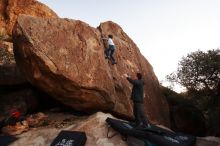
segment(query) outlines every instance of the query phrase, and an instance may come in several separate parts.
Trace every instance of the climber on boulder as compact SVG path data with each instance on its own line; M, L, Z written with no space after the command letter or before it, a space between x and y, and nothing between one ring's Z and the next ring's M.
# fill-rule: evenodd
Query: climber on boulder
M116 64L116 62L113 56L116 49L115 45L113 41L113 35L109 34L108 37L109 38L102 38L103 40L107 40L108 45L108 49L107 47L104 52L105 53L105 57L107 60L107 58L111 60L112 64L112 65Z

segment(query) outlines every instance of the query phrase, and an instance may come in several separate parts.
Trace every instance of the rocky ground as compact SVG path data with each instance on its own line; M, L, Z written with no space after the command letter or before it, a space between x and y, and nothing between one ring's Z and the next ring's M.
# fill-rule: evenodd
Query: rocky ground
M107 144L107 145L111 143L114 145L125 146L126 144L124 141L120 140L120 136L116 136L115 138L109 139L107 137L107 125L105 121L106 117L111 117L111 115L106 114L102 113L98 113L91 116L77 116L69 113L65 113L50 111L46 112L44 113L46 114L40 113L31 116L33 121L31 122L31 126L27 129L24 125L24 131L21 132L21 130L22 129L18 129L21 133L19 134L13 135L13 138L9 144L9 146L22 146L27 145L25 146L31 145L38 146L42 145L45 146L49 145L61 130L62 130L85 131L87 136L87 141L86 145L89 146L98 145L103 146ZM27 118L25 122L30 124L30 120ZM2 134L1 136L5 135L6 134Z
M65 128L87 118L87 116L79 116L72 114L70 113L72 112L64 112L59 109L53 108L55 109L48 110L43 112L39 112L34 114L30 114L25 116L24 120L22 120L14 125L9 125L2 128L2 132L1 135L18 135L24 132L30 131L36 129L40 129L55 128L59 129L61 128Z
M112 115L99 112L94 114L90 116L86 115L81 116L72 114L68 112L61 112L56 110L58 109L54 109L43 113L41 112L36 114L30 115L26 118L25 123L30 123L21 133L11 136L6 136L5 134L1 134L0 139L0 145L2 141L3 137L8 146L49 146L61 130L80 131L86 133L87 139L85 146L144 146L144 142L132 137L128 137L127 141L122 140L121 136L117 132L110 128L110 135L117 133L113 138L108 138L107 135L108 127L105 121L106 117L112 117ZM220 146L220 138L214 137L198 137L195 146Z

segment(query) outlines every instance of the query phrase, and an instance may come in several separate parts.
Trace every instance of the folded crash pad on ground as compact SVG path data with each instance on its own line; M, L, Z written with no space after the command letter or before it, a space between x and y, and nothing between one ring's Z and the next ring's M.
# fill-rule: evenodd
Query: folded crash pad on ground
M150 127L146 128L142 128L140 127L136 128L135 125L130 122L118 120L117 119L107 118L106 121L110 126L124 136L132 136L140 139L149 141L152 143L157 145L158 146L193 146L195 142L196 138L193 136L180 133L175 133L170 131L156 126L152 124L150 124Z

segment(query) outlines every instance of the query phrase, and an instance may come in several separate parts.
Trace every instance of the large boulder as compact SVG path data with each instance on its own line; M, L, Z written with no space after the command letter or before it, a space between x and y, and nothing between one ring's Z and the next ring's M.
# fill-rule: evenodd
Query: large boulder
M0 3L0 25L2 30L2 28L7 32L5 32L7 35L11 35L11 32L14 25L19 14L26 14L38 17L47 18L54 18L58 17L55 12L54 12L49 8L45 5L35 0L1 0Z
M69 19L44 19L21 15L18 19L13 31L14 50L16 62L22 72L29 82L50 94L53 97L65 104L77 110L90 111L102 110L111 112L121 116L132 117L132 103L130 99L131 90L131 86L126 79L121 76L126 73L133 74L137 72L142 72L145 83L145 97L144 101L146 113L151 121L165 125L169 125L169 111L167 103L159 88L159 84L152 67L148 62L141 54L138 48L135 44L118 25L112 22L102 23L98 29L94 28L83 22ZM104 46L101 38L109 33L113 34L115 43L117 48L116 53L117 64L113 66L104 56Z
M58 17L55 12L54 12L49 8L43 4L37 1L33 0L1 0L0 3L0 86L4 86L6 85L8 86L22 84L26 82L26 81L23 75L21 75L19 70L16 65L14 58L14 55L12 50L13 48L13 44L9 41L11 41L12 29L17 19L18 15L22 14L26 14L31 15L36 17L49 18L56 18ZM6 40L7 41L2 41L2 40Z

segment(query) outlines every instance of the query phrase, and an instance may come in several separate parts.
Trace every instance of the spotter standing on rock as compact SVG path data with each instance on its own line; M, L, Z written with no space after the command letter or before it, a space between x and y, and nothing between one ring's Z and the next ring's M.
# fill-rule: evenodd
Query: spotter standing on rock
M148 120L144 114L144 110L143 101L144 92L143 85L144 87L144 82L142 78L142 74L141 73L137 73L136 76L137 77L136 79L132 79L129 75L125 74L124 75L127 79L133 86L132 88L131 99L133 102L133 113L135 118L135 122L137 127L150 127L149 121Z
M112 64L112 65L116 64L116 62L113 56L116 48L114 43L112 39L113 39L113 35L108 35L108 38L102 38L103 40L107 40L108 44L108 48L106 48L104 54L105 52L105 56L106 60L107 58L111 60Z

